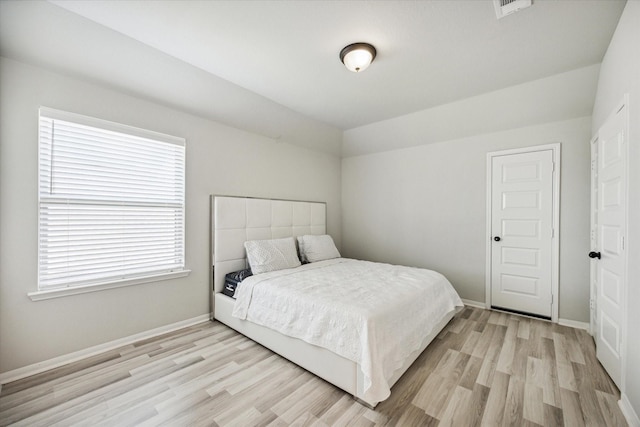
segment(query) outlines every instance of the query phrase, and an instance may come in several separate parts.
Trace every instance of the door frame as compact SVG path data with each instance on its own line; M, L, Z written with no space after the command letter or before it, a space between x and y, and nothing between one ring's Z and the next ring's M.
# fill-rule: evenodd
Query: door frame
M597 150L597 143L599 139L600 130L606 123L623 110L625 124L623 131L625 136L624 151L625 161L624 159L625 174L623 190L626 202L624 223L625 231L623 236L624 242L624 250L623 257L625 265L623 273L623 288L621 298L624 302L622 306L620 340L620 359L621 367L620 392L622 397L626 392L627 335L628 327L627 319L628 282L629 260L628 253L629 241L628 237L629 223L629 166L630 162L629 149L629 94L626 93L600 126L591 140L592 168L591 173L591 204L590 227L591 233L590 250L595 250L594 246L597 234L595 215L597 208L594 184L595 174L597 166L593 164L593 149ZM597 312L596 265L592 260L590 268L590 332L597 346L596 335L598 326L594 317Z
M553 196L552 217L553 231L551 243L552 258L551 263L552 276L551 290L552 294L551 321L557 324L559 316L558 312L559 276L559 236L560 190L561 142L548 144L538 145L521 148L487 152L486 181L486 256L485 279L485 308L491 309L492 249L493 251L492 238L492 161L494 157L517 154L551 150L553 157L552 186Z
M598 150L597 143L599 141L598 130L590 142L590 229L590 251L595 251L597 238L596 221L597 201L596 197L597 179L596 171L597 167L597 154ZM590 277L589 281L590 285L589 310L590 315L589 328L589 333L595 340L597 331L595 322L596 306L596 266L594 262L590 262Z

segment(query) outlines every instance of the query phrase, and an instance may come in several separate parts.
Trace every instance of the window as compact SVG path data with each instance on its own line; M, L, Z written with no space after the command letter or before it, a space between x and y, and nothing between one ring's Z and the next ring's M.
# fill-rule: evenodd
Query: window
M39 121L39 261L38 287L40 295L62 290L109 287L186 275L184 249L185 140L179 138L96 119L41 107Z

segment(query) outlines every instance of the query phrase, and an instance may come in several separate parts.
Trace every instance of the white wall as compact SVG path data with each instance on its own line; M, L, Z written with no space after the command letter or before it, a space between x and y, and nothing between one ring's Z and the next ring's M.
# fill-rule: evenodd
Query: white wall
M226 126L93 84L2 57L0 61L0 270L0 372L4 372L144 331L208 313L209 257L209 194L221 194L326 201L328 210L328 230L340 246L340 192L341 178L340 159L335 156L284 143ZM39 106L47 106L183 137L187 139L186 204L186 264L193 272L185 278L35 302L27 298L27 293L37 289L37 138L38 110ZM339 140L327 143L339 144Z
M589 263L586 255L589 249L589 213L590 117L562 121L386 152L344 158L342 164L343 252L344 256L430 268L439 271L447 276L463 299L485 302L486 152L557 142L562 144L560 243L560 285L559 318L589 322Z
M6 57L60 71L131 95L267 137L338 155L341 147L342 134L341 130L312 119L275 102L115 31L46 1L0 1L0 55Z
M602 63L593 115L593 123L592 130L595 134L625 95L629 94L629 201L628 257L629 261L627 307L627 334L622 338L627 345L625 386L623 391L635 411L636 416L640 415L640 343L637 327L640 323L640 268L640 194L640 1L628 1Z
M343 156L353 156L457 139L568 119L590 116L592 111L599 69L599 63L574 70L428 109L345 131L342 149Z

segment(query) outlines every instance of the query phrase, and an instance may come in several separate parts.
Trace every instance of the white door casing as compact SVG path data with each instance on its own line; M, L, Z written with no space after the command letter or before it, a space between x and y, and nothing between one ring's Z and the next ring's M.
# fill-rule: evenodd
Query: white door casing
M626 277L627 262L625 242L627 226L627 147L626 139L627 110L625 102L602 126L593 142L595 146L592 151L593 159L593 196L595 200L591 208L596 210L592 214L592 251L589 255L592 259L592 285L592 301L594 315L593 319L597 357L618 387L622 389L623 350L621 341L625 321Z
M557 301L558 271L558 235L557 231L558 209L558 181L556 169L559 164L559 143L522 149L488 153L488 192L487 205L488 209L487 232L488 243L487 268L487 306L540 316L557 321Z
M598 140L597 135L590 141L591 151L591 175L590 179L591 187L590 214L590 246L592 251L596 251L597 245L596 215L597 209L597 162ZM590 317L589 332L595 339L597 331L595 320L596 312L595 306L596 294L596 263L591 262L590 269Z

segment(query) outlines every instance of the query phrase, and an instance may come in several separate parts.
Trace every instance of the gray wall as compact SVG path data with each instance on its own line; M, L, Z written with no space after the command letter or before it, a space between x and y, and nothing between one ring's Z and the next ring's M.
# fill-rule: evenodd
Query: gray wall
M640 414L640 341L637 328L640 323L640 265L640 191L640 1L628 1L615 33L602 63L593 115L593 133L595 134L622 99L625 93L629 95L629 195L628 220L629 224L628 235L628 282L626 335L622 339L627 348L626 359L626 372L623 391L638 417Z
M148 330L208 313L209 255L209 194L221 194L326 201L328 208L328 230L340 246L341 217L340 194L341 176L340 159L335 156L284 143L229 127L93 84L2 57L0 61L0 250L0 372L4 372ZM189 277L36 302L27 297L28 292L37 290L37 130L39 105L83 114L187 138L186 201L186 265L192 271ZM327 143L339 144L339 140Z
M486 154L491 151L560 142L562 154L560 224L560 279L559 312L561 319L589 322L589 264L586 255L589 248L590 151L591 117L574 119L391 151L344 158L342 164L343 252L344 256L430 268L441 272L448 277L463 299L485 302Z
M561 319L589 322L589 263L585 255L589 248L589 181L591 117L600 66L594 65L354 129L345 131L343 149L343 248L346 256L432 268L446 274L463 298L485 303L486 153L491 151L560 142L562 153L560 224L560 277L559 314Z
M348 157L458 139L569 119L590 116L592 112L600 64L596 64L544 78L413 113L345 131L342 147L343 156Z

